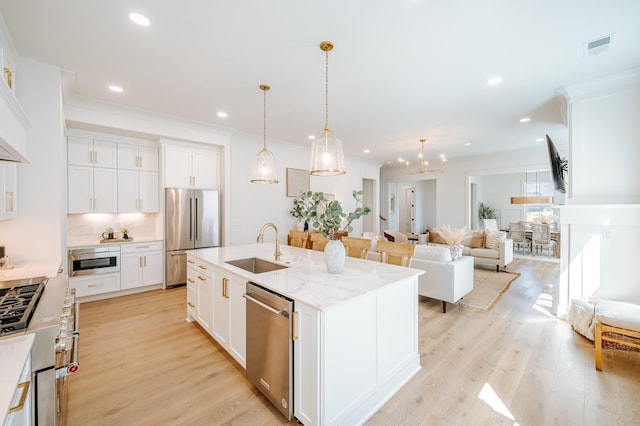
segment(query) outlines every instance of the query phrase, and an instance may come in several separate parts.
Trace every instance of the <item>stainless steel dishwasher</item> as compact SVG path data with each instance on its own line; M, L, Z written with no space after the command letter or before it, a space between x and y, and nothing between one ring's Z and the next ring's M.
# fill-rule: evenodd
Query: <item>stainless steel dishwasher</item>
M293 355L292 324L291 320L294 307L294 301L254 283L247 282L245 298L250 303L246 303L246 370L249 381L265 395L288 420L292 419L293 401Z

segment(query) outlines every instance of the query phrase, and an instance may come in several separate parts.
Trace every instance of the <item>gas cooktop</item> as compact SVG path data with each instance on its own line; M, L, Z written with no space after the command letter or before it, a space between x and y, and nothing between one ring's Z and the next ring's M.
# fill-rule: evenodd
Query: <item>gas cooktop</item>
M35 309L47 281L47 277L36 277L23 279L7 281L0 281L0 335L4 336L13 333L17 333L26 329Z

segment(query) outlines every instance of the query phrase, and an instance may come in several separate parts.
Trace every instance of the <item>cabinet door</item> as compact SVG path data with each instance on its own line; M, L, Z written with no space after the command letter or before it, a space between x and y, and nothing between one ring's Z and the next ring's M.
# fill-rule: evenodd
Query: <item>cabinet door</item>
M197 319L197 271L191 266L187 267L187 321L190 322ZM189 258L187 259L188 265L192 264L188 263L193 260Z
M138 195L139 191L139 175L138 171L132 170L118 170L117 192L118 206L118 212L122 212L126 213L139 211L139 199Z
M191 153L189 149L180 147L170 146L165 146L163 150L164 176L164 186L167 187L186 188L191 187Z
M123 170L138 170L138 145L133 144L121 143L117 143L117 161L118 169Z
M192 173L193 177L191 185L197 188L218 189L217 175L219 168L217 151L201 150L194 149L192 153Z
M67 150L67 155L68 165L87 166L93 166L93 139L76 137L68 137Z
M239 278L230 276L227 289L229 304L229 324L228 349L232 356L246 369L246 299L242 296L245 292L245 281Z
M143 253L142 252L143 260L143 270L142 285L150 285L162 283L164 278L163 259L163 253L160 251L148 251Z
M228 297L229 279L223 275L218 273L214 273L213 300L213 310L212 335L225 349L228 347L229 329L229 301Z
M158 176L157 172L150 172L140 171L139 174L138 207L138 211L145 212L159 212L159 195Z
M139 158L138 167L140 171L158 172L159 165L159 161L158 148L154 147L142 146L142 145L138 147L138 154Z
M211 277L208 276L199 271L196 277L197 283L197 309L198 321L202 327L210 333L211 332L213 297L212 289L213 285Z
M16 163L1 161L0 164L0 189L1 193L0 202L0 219L5 219L17 217L17 172Z
M319 333L319 320L320 312L300 302L296 302L293 318L293 325L295 332L294 339L294 414L297 419L304 424L319 424L318 410L320 406L319 395L320 384L319 373L319 361L318 356L320 352Z
M120 273L110 273L108 274L104 274L90 275L82 277L69 277L69 284L70 287L76 288L76 296L80 297L112 292L120 290Z
M94 139L93 143L94 159L93 157L95 167L108 168L118 168L117 157L117 142Z
M121 278L121 289L135 288L141 286L142 276L143 258L141 253L129 253L121 255L121 272L120 270Z
M73 166L68 166L68 213L88 213L93 212L93 168L89 167Z
M34 384L31 375L31 355L29 354L26 359L18 382L18 386L15 391L15 394L11 401L23 401L22 407L18 410L5 416L3 426L29 426L33 424L31 415L34 391L33 393ZM26 391L26 395L22 394Z
M93 168L94 180L93 190L94 206L94 212L101 213L110 213L117 212L117 169Z

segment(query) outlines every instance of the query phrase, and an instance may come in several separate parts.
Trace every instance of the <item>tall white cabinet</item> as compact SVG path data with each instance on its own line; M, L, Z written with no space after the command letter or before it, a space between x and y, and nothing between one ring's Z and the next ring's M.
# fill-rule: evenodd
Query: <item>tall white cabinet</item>
M118 143L118 212L155 212L159 211L158 151L158 149L154 147L125 143Z
M214 149L205 149L176 145L163 145L164 186L171 188L185 188L218 189L219 183L218 175L219 171L219 152Z

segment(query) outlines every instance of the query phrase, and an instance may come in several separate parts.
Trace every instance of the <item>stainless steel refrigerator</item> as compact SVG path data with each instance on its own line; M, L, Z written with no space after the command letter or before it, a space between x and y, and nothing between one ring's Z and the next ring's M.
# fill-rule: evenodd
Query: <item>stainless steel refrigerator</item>
M219 195L217 190L212 190L177 188L165 188L165 211L166 285L168 287L186 283L186 251L199 248L215 247L219 245Z

